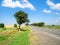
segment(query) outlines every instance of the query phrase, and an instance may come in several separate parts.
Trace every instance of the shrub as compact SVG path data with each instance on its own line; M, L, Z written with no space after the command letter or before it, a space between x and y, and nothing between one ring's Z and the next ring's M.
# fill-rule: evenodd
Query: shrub
M54 26L56 25L51 25Z
M17 28L17 24L14 24L14 28Z
M0 23L0 28L4 28L4 24L2 23Z

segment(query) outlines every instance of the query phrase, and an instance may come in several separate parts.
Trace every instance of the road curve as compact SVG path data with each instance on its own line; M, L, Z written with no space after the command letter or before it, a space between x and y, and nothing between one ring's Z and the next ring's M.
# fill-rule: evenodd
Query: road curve
M56 29L44 28L32 26L30 26L32 31L33 31L36 36L37 34L37 36L39 39L38 43L40 44L38 45L60 45L60 30Z

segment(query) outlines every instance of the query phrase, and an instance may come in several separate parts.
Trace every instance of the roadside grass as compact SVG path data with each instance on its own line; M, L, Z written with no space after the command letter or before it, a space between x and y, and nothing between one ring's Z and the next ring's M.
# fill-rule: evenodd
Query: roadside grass
M29 31L30 33L29 28L25 27L22 28L27 31L19 31L17 35L16 34L15 39L14 37L8 45L29 45L30 41L29 40Z
M55 26L50 25L46 25L42 27L47 28L49 28L60 29L60 25L53 25Z
M20 27L24 30L20 31L19 31L15 29L9 28L4 29L0 29L1 30L0 33L0 45L29 45L30 42L29 35L30 30L29 27Z
M2 44L6 45L4 43L11 37L18 31L14 30L6 30L8 29L5 30L1 32L0 33L0 45L4 45Z

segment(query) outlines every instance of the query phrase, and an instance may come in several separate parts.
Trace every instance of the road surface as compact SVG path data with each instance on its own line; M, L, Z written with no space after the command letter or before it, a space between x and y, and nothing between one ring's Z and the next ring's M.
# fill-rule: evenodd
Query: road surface
M36 34L39 40L38 41L38 45L60 45L60 30L59 29L55 29L45 28L33 26L31 26L31 30L32 30L34 34L35 32L35 36Z

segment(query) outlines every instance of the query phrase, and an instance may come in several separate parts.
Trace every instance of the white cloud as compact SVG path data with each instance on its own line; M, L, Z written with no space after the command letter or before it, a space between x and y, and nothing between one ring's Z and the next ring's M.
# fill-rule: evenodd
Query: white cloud
M25 8L30 8L31 10L35 10L34 6L26 0L24 0L23 6L25 6Z
M46 13L51 13L51 10L44 9L43 12Z
M60 3L54 4L52 1L48 0L47 1L47 3L50 7L52 9L60 10Z
M17 7L21 8L25 9L23 8L28 8L32 10L35 10L35 8L31 3L26 0L21 0L23 1L19 0L14 1L12 0L3 0L1 5L5 7L16 8Z

